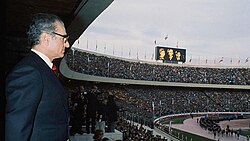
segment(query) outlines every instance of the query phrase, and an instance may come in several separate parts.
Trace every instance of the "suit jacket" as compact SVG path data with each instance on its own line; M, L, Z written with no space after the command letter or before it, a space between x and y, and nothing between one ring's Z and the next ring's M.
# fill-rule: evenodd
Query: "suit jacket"
M67 97L64 89L60 82L54 73L44 61L34 52L30 52L27 56L18 63L11 73L7 76L6 81L6 90L5 94L7 103L6 102L5 127L5 137L6 141L64 141L68 139L68 114Z

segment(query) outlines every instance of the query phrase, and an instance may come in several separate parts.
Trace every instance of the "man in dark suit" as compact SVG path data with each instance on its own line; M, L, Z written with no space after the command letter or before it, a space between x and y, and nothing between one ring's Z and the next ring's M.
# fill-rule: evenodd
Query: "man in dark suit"
M27 32L28 37L28 41L32 48L30 53L18 63L6 78L6 93L5 91L6 101L5 126L5 141L65 141L69 138L68 133L68 114L67 97L64 89L57 77L51 69L53 65L52 62L54 59L63 57L64 55L65 48L69 47L68 38L64 25L60 18L55 15L40 13L34 16Z

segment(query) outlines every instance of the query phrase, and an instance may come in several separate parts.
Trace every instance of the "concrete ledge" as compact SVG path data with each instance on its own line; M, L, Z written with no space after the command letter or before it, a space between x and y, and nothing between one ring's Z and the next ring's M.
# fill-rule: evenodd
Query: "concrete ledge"
M70 140L73 141L93 141L93 135L95 134L88 134L84 133L83 135L77 134L73 136L70 136ZM120 131L116 130L114 131L116 132L109 133L105 132L107 133L104 133L104 137L106 137L110 139L112 141L120 140L122 141L123 139L123 135Z

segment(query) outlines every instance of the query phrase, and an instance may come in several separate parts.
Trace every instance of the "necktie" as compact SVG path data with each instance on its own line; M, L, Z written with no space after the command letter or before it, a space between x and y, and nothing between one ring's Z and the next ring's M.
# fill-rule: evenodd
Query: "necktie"
M53 71L56 71L57 69L56 65L53 65L52 68Z
M58 78L59 76L59 71L58 73L56 65L53 65L52 70L55 74Z

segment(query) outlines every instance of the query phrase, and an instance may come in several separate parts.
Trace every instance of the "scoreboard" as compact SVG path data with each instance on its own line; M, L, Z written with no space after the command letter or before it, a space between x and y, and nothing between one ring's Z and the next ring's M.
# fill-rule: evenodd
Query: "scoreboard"
M155 59L157 60L161 60L166 63L176 63L180 62L184 63L186 60L186 49L176 48L168 47L156 46L155 49Z

